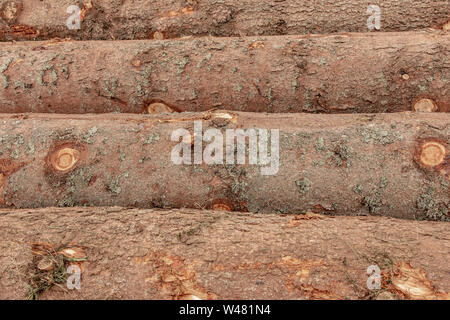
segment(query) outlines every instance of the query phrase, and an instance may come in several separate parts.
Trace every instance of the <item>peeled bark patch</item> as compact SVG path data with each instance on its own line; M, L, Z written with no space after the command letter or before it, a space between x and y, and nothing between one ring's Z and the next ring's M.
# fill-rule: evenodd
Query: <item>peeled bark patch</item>
M303 213L309 211L334 215L381 215L414 219L448 220L449 205L448 154L443 157L442 150L449 150L449 114L417 113L358 115L265 114L216 111L200 113L176 113L161 115L80 115L75 116L35 114L16 116L2 114L0 133L2 139L0 164L4 164L3 194L4 204L18 208L60 206L125 206L174 208L185 207L257 212ZM260 151L266 149L267 161L263 163L261 154L250 153L250 140L261 143ZM71 168L73 154L67 153L68 148L77 150L84 156ZM244 140L233 137L239 128ZM213 154L220 155L222 149L222 158L212 158ZM261 142L265 134L267 143ZM231 141L227 146L227 136ZM238 150L246 150L244 155ZM201 131L196 131L201 124Z
M44 271L48 271L53 270L54 266L54 263L51 258L45 257L38 262L37 267L39 270Z
M55 257L60 252L59 247L74 249L81 247L85 260L77 262L82 269L81 290L62 290L57 285L40 293L39 299L387 299L448 299L450 290L450 273L447 254L449 249L448 224L424 221L409 221L380 217L331 217L315 215L283 215L275 214L261 215L238 212L231 213L183 209L179 210L148 210L113 207L93 208L49 208L34 210L0 210L0 276L0 299L26 299L30 289L24 275L37 257L45 257L50 251ZM367 268L375 265L380 268L381 290L369 290ZM29 242L34 244L31 252Z
M37 242L30 242L31 248L32 258L24 273L25 278L29 291L27 295L29 300L34 300L39 299L40 295L48 291L54 286L67 287L68 278L71 273L69 270L76 265L80 269L80 274L83 269L82 265L87 259L83 248L79 247L63 248L59 248L49 243Z
M410 299L425 300L436 300L440 299L445 300L450 300L450 293L437 292L427 277L424 271L420 269L414 268L409 263L401 262L394 269L392 278L390 280L392 288L402 295Z
M186 36L221 36L302 34L348 32L368 32L368 21L371 14L366 12L370 4L379 6L381 13L380 31L404 31L431 28L441 28L444 23L448 22L449 10L446 1L423 0L405 3L401 1L393 0L376 1L350 0L337 1L329 0L319 2L290 0L281 1L263 0L234 0L221 3L211 0L196 1L158 0L151 3L139 0L115 1L106 0L84 1L60 0L44 1L37 0L8 1L2 0L0 4L18 3L23 2L23 13L15 18L16 23L28 26L39 32L36 39L65 38L70 37L77 40L134 39L150 39L154 34L162 35L166 38L176 38ZM81 30L69 30L66 25L67 20L73 15L65 12L70 5L79 5ZM26 35L14 32L7 25L0 28L0 40L20 40L27 39Z
M440 112L450 112L450 67L448 57L450 50L450 34L417 32L419 33L385 33L241 38L208 38L167 41L83 42L64 41L9 43L1 43L0 74L3 84L0 93L1 112L101 113L110 112L133 113L147 113L151 103L161 103L176 111L203 111L218 108L253 112L368 113L410 111L413 103L425 97L433 100ZM410 76L404 80L405 72Z

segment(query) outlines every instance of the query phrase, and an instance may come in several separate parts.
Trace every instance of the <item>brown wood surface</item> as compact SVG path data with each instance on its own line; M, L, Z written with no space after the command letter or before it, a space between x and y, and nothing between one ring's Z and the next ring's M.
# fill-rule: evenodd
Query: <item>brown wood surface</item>
M410 113L367 115L266 114L217 111L213 112L166 115L56 115L36 114L0 116L0 165L3 205L20 208L58 206L111 206L217 208L266 213L300 213L310 211L335 215L381 215L414 219L448 220L449 211L449 159L450 115L434 113ZM204 153L209 142L200 141L210 128L222 133L224 145L228 129L250 129L279 129L279 152L273 151L273 171L265 175L262 170L270 165L249 164L248 154L243 165L237 163L237 157L228 165L225 147L223 160L215 164L206 163L204 158L197 164L175 164L170 156L176 145L187 146ZM186 129L185 138L171 141L172 134L179 129ZM193 137L194 121L202 123L203 133ZM279 153L279 168L275 165ZM248 139L244 148L250 148Z
M440 28L450 20L450 6L446 0L424 0L420 1L408 0L329 0L311 1L289 0L278 1L268 0L236 0L228 1L206 0L126 0L54 0L50 1L30 0L1 0L0 40L48 39L56 37L63 38L69 37L78 40L101 39L147 39L155 37L176 38L186 36L202 36L207 35L220 36L302 34L346 32L368 32L367 21L371 14L366 13L369 5L378 5L381 10L381 31L408 31L429 28ZM81 30L69 30L65 23L70 16L66 11L70 5L78 5L81 10Z
M448 222L410 221L381 217L328 217L317 215L265 215L189 210L157 210L116 208L50 208L35 210L0 210L0 299L26 299L29 295L29 276L36 273L35 264L45 253L35 249L44 248L51 252L66 248L76 251L86 259L79 263L81 270L81 290L68 290L64 283L41 293L38 298L43 299L364 299L449 299L450 283L448 257L450 246ZM367 268L377 264L382 274L381 290L369 291L367 285Z
M0 112L94 113L115 112L138 113L147 112L151 102L164 102L172 111L204 111L213 108L256 112L370 113L412 110L415 103L422 98L431 99L439 112L450 112L449 75L450 34L435 32L415 32L410 33L386 33L238 38L208 38L184 40L104 42L94 41L81 42L67 41L0 43Z

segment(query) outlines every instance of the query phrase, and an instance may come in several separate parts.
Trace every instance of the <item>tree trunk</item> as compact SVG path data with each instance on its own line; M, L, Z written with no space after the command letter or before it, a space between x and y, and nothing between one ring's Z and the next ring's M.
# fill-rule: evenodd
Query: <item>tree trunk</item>
M48 273L36 270L37 262L48 254L71 250L83 258L77 262L81 272L81 290L67 290L65 282L39 294L39 299L288 299L449 299L450 281L448 224L423 221L408 221L378 217L329 217L317 215L262 215L189 210L151 210L114 208L77 208L0 211L0 299L26 299L29 295L30 278L43 277ZM378 266L381 272L381 290L370 291L367 287L369 266Z
M120 0L54 0L45 2L38 0L2 0L0 40L48 39L56 37L63 38L69 37L80 40L97 39L147 39L155 37L175 38L189 35L200 36L209 35L216 36L269 35L300 34L346 32L368 32L368 19L377 12L368 10L369 6L378 5L381 12L379 29L383 31L406 31L427 28L440 28L449 21L450 11L447 1L424 0L420 1L377 0L309 1L288 0L282 1L262 0L257 1L251 0L216 1L212 0L163 0L153 1L131 0L126 1ZM66 24L75 13L80 19L80 29L70 30ZM66 10L72 5L78 5L79 14Z
M163 102L169 111L203 111L218 107L233 110L267 112L283 112L370 113L412 110L415 103L424 98L433 100L437 111L450 112L450 63L448 57L450 53L450 34L424 33L380 33L325 36L292 36L278 37L201 39L168 41L84 42L30 42L10 44L1 43L0 72L3 86L0 90L0 103L2 112L98 113L109 112L142 113L152 102Z
M367 115L254 114L250 113L206 112L158 116L116 115L2 115L0 119L1 126L0 165L3 204L19 208L61 206L109 206L217 208L237 211L295 213L311 211L336 215L346 214L359 215L371 214L414 219L449 220L449 148L450 126L449 115L432 113L410 113ZM237 143L232 134L253 136L251 131L239 132L224 130L253 128L254 138ZM239 155L242 151L247 153L242 160ZM212 140L216 145L216 150L212 151ZM261 154L257 154L258 142Z

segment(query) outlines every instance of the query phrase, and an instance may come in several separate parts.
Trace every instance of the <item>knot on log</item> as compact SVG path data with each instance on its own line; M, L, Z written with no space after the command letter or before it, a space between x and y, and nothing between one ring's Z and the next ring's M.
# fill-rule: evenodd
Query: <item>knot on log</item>
M154 102L156 103L151 103L147 108L147 112L150 114L169 113L172 113L176 111L172 109L172 108L161 102Z
M418 100L413 107L414 111L419 112L434 112L438 111L438 107L434 101L430 99L425 98Z
M449 180L450 165L449 161L450 157L445 142L438 141L437 139L428 139L421 142L418 147L416 151L415 159L419 166L425 169L432 170L438 172L445 178Z
M431 142L426 142L422 145L421 149L420 160L422 164L427 166L434 167L439 165L442 164L445 158L446 152L446 147L439 143L434 141L429 141Z
M73 170L77 165L84 157L86 152L85 148L81 145L79 145L72 143L67 143L53 149L49 154L48 159L52 168L57 172L62 173L66 173Z
M159 31L155 31L153 35L153 39L156 40L164 40L164 35L163 33Z
M223 211L230 212L234 211L234 207L230 200L224 199L217 199L213 201L211 206L211 210L219 211Z

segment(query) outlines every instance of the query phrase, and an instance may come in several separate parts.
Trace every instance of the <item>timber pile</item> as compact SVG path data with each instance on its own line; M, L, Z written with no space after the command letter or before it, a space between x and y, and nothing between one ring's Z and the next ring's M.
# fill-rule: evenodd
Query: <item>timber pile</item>
M0 291L0 298L96 299L113 298L164 299L449 299L450 141L450 9L447 2L427 0L419 2L346 0L340 1L219 1L208 0L128 1L86 0L74 1L0 0ZM82 269L82 291L65 291L55 285L66 279L65 268L75 265ZM379 265L382 277L381 290L367 290L367 266ZM369 32L367 21L375 6L381 6L381 32ZM266 163L251 162L256 145L269 151ZM66 22L79 16L80 29L69 28ZM224 146L230 136L245 145ZM269 140L266 146L259 143L264 136Z

